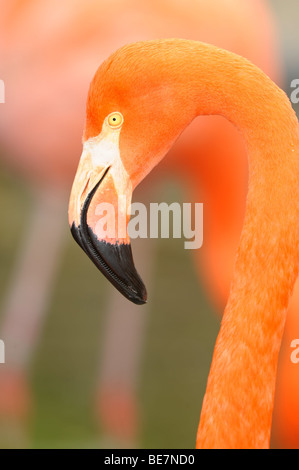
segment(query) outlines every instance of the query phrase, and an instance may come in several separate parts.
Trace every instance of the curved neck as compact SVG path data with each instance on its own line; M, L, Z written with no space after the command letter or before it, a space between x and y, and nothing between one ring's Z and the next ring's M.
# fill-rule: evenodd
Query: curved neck
M288 302L298 273L299 255L298 233L299 225L299 139L298 122L286 95L261 71L243 58L210 45L188 40L171 39L142 42L123 47L104 62L94 77L88 97L85 139L96 136L106 116L114 110L122 111L124 122L119 143L122 162L134 188L164 156L181 133L197 115L221 115L233 123L243 135L247 149L249 165L249 184L245 218L228 301L216 345L202 411L197 443L198 447L266 447L269 443L277 363Z
M289 295L298 272L299 158L299 127L297 118L285 93L276 85L259 69L244 58L213 46L195 41L175 39L142 42L122 48L129 68L133 56L131 48L137 49L138 61L134 60L133 66L139 81L135 81L136 95L140 104L140 96L149 96L149 90L154 90L153 106L158 108L155 115L159 120L159 133L156 139L161 139L162 147L158 149L154 142L155 152L148 153L147 161L136 162L136 156L131 158L134 169L138 169L140 180L158 163L182 132L197 115L222 115L237 127L244 138L247 150L249 169L249 185L246 208L246 215L239 250L238 259L246 259L249 267L240 273L240 262L236 264L234 288L240 283L240 279L245 276L247 286L252 280L267 290L271 286L276 297L284 288ZM154 139L152 129L148 126L148 136L143 121L141 125L143 139L149 147ZM254 272L260 270L260 278L253 277L250 268L251 264ZM134 132L138 133L136 119L134 119ZM133 168L128 174L134 174ZM147 107L152 106L148 100ZM273 265L268 263L275 259ZM128 86L132 88L130 81Z
M121 82L128 81L128 94L131 100L132 88L136 88L133 96L139 105L150 108L150 115L159 120L159 135L155 126L154 132L165 145L157 150L157 145L141 162L136 161L136 146L131 154L127 147L123 153L124 162L133 181L134 188L146 175L164 156L174 142L195 117L205 115L221 115L234 124L241 132L245 140L248 151L249 169L251 175L267 173L266 183L271 179L275 180L275 170L288 172L298 162L298 121L289 101L284 92L276 85L259 69L243 57L207 44L189 40L170 39L142 42L122 48L123 57L121 62L114 61ZM139 130L135 115L132 121L132 132L133 136L140 132L149 147L154 141L152 128L141 120ZM128 67L133 69L135 81L131 84L126 75ZM153 98L143 103L139 99L153 94ZM134 60L131 48L135 49L138 61ZM118 70L121 66L124 70L124 75ZM157 106L157 102L162 102L162 107Z
M216 345L202 411L197 443L197 447L265 447L269 445L277 363L288 302L298 273L299 255L298 235L299 219L299 142L298 121L286 95L263 73L245 59L212 46L191 41L171 40L156 42L161 57L158 68L162 82L174 90L177 114L171 129L170 142L174 141L182 130L195 116L215 114L224 116L238 128L244 137L248 153L249 169L249 185L244 226L237 255L230 293Z
M197 73L193 72L190 81L194 94L192 99L198 104L196 114L221 114L238 127L244 137L247 147L249 166L249 184L244 225L236 260L230 294L215 349L205 397L203 404L197 442L198 447L269 447L277 364L288 302L298 273L299 255L298 235L299 219L299 144L298 121L285 94L263 73L243 59L208 46L203 46Z

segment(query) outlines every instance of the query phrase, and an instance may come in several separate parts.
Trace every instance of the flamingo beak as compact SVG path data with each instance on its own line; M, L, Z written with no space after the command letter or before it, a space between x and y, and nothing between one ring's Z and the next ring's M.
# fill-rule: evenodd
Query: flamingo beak
M81 158L71 193L69 208L69 223L73 237L97 267L112 284L128 299L137 305L146 303L147 296L146 289L134 265L130 241L126 231L126 227L128 219L126 210L126 214L122 214L125 218L125 233L121 237L101 232L97 218L99 203L110 204L114 210L114 219L119 219L119 195L114 175L119 173L119 169L115 168L115 164L108 164L104 166L95 168L91 165L90 156L83 154ZM130 192L128 204L132 201Z

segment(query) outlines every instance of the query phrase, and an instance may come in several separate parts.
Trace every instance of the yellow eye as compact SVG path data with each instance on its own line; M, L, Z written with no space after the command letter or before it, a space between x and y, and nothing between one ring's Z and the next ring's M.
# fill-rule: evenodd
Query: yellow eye
M123 123L123 117L121 113L119 112L112 112L108 117L108 124L113 128L120 128Z

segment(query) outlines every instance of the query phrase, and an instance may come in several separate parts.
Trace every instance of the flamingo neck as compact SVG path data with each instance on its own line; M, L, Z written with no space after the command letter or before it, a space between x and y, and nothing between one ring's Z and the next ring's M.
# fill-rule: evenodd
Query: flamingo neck
M222 115L234 124L243 135L247 149L249 168L249 186L247 198L245 219L235 265L229 298L216 344L201 415L196 447L265 447L269 446L278 357L289 299L298 274L299 254L298 236L299 218L299 140L298 121L287 97L265 74L246 60L236 55L202 43L180 40L157 41L149 73L155 77L158 70L166 90L174 96L175 104L171 103L171 110L175 109L168 143L173 142L186 126L198 115ZM151 161L152 166L159 162Z
M148 41L126 46L115 53L103 66L95 77L88 103L86 139L94 135L103 116L112 110L98 105L99 96L112 93L111 100L122 90L125 125L120 140L120 151L125 169L130 176L133 189L163 157L183 130L199 115L222 115L234 124L242 134L247 148L249 168L249 183L244 224L236 260L229 298L216 344L199 426L197 447L267 447L269 444L277 364L288 302L298 273L299 255L298 235L299 221L299 140L298 121L287 97L265 74L245 59L216 47L194 41L171 39L170 40ZM135 109L140 111L140 118L136 119ZM131 107L126 105L129 99Z
M229 298L216 344L201 415L196 447L269 447L278 355L281 343L287 308L294 284L298 275L299 255L298 235L299 219L299 142L298 121L286 95L263 73L244 59L211 46L200 44L198 60L194 51L198 49L193 42L189 56L185 58L185 101L196 103L195 115L206 114L219 114L225 117L237 127L244 137L247 149L249 166L249 184L245 219L235 265Z

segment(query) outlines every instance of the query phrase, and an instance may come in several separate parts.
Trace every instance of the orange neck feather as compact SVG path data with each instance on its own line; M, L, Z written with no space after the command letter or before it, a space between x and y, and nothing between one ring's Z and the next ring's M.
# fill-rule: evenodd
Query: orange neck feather
M269 446L277 363L288 303L298 273L299 255L298 243L299 211L299 142L298 121L286 95L261 71L243 58L209 45L192 41L175 39L171 40L150 41L126 46L118 51L99 69L92 84L87 107L87 122L85 138L96 135L105 115L117 109L123 113L125 122L120 144L122 160L135 187L162 158L187 125L198 115L222 115L233 123L243 135L247 149L249 164L249 185L245 219L229 297L215 349L198 431L197 447L265 447Z

